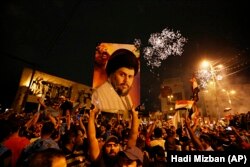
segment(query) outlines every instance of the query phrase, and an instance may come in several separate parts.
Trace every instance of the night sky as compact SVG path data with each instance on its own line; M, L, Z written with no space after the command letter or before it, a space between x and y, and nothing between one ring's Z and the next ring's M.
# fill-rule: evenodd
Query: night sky
M135 38L142 40L142 47L146 46L151 33L160 32L167 27L176 31L178 30L188 41L184 47L184 52L182 56L169 57L166 61L162 62L162 66L151 73L145 64L145 60L141 60L142 64L141 71L141 91L142 101L146 101L151 98L155 98L159 92L159 87L164 78L171 77L181 77L188 81L200 61L205 58L210 60L224 62L235 62L234 66L228 70L235 71L241 71L229 77L235 83L249 82L249 40L250 35L249 30L248 6L245 2L241 2L234 0L227 0L218 2L215 0L164 0L131 0L124 1L118 0L114 1L108 0L51 0L21 1L12 0L4 2L1 12L0 38L1 42L0 74L1 78L0 93L0 103L5 106L10 106L15 96L23 67L30 67L57 76L91 86L92 82L93 66L93 57L96 45L100 42L133 44Z

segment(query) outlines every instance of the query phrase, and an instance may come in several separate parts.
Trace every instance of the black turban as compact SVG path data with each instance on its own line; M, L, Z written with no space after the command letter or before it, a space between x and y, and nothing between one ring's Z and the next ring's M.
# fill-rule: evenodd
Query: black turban
M106 67L106 71L108 76L113 73L118 69L122 67L125 67L130 69L134 69L135 73L135 75L137 74L139 66L139 64L138 60L134 54L134 53L126 49L119 49L115 51L110 57Z

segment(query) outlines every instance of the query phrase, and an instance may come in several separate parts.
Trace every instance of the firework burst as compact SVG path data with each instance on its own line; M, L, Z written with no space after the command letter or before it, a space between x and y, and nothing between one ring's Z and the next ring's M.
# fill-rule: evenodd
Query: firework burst
M183 37L182 36L179 32L180 31L175 32L167 28L166 28L160 33L152 33L149 38L148 42L151 46L147 46L142 49L144 59L147 61L147 65L151 67L151 69L160 67L163 60L165 60L171 55L175 56L177 55L181 56L184 50L183 49L184 44L187 42L187 39ZM137 47L141 45L141 44L140 40L136 39L135 42L135 46Z
M211 70L203 69L201 69L196 72L196 77L199 82L199 86L202 88L206 88L208 83L212 80L213 74Z

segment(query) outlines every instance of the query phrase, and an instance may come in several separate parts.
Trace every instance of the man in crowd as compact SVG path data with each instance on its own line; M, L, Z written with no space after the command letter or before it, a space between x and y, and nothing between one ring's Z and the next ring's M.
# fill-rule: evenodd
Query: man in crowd
M83 167L90 166L90 164L87 158L87 150L86 152L83 148L84 140L84 136L81 130L79 129L75 126L71 126L70 130L66 131L66 132L61 138L61 146L62 150L64 153L66 158L67 164L68 167L79 166Z
M48 148L48 149L37 152L32 155L27 165L29 167L63 167L67 167L66 159L63 152L60 150L53 148Z
M12 155L12 151L2 144L11 134L11 130L10 125L9 127L10 121L8 120L0 120L0 130L1 128L0 135L0 166L5 166L10 167L11 165Z
M41 138L38 139L29 145L24 149L18 162L18 166L26 166L27 164L27 163L33 154L40 151L45 150L49 148L54 148L59 150L60 149L57 143L51 137L54 131L55 131L54 124L51 122L45 122L42 127L41 134Z
M204 134L201 134L200 137L197 137L192 129L190 123L191 123L191 119L190 121L189 117L186 117L185 122L186 127L190 135L192 143L196 146L196 150L201 151L214 151L212 147L211 146L211 139L208 135Z
M107 138L103 147L101 149L99 146L98 141L96 137L96 132L95 121L97 114L101 111L96 108L94 108L94 109L90 111L90 115L88 125L88 132L89 148L89 152L90 158L93 164L93 166L98 166L98 167L102 166L106 166L110 167L114 166L119 163L118 162L118 158L119 160L118 154L121 150L120 151L119 139L115 136L112 135ZM138 119L138 114L134 109L130 110L132 121L130 133L130 134L127 145L129 147L135 147L138 133L139 122Z
M12 118L8 120L10 120L10 124L9 125L12 131L12 133L8 139L6 141L5 139L4 145L12 151L12 155L11 166L14 167L16 166L16 163L21 154L21 153L26 146L30 144L30 141L25 137L23 137L19 136L19 130L22 125L21 120L21 118L16 117L12 117Z
M118 161L117 166L121 167L125 166L136 167L142 167L143 165L143 153L138 147L132 146L134 147L129 147L124 150L119 152L118 157Z

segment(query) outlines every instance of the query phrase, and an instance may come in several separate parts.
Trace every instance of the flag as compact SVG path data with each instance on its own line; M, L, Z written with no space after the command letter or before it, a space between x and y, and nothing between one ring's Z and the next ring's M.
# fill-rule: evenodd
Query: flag
M174 115L172 119L172 125L175 126L176 130L177 129L180 122L181 122L180 113L178 110Z
M177 100L175 103L175 110L184 109L192 109L192 107L194 103L194 101L190 100Z
M194 120L192 121L196 122L200 115L200 112L197 106L195 105L193 105L193 107L189 114L190 114L191 120Z

